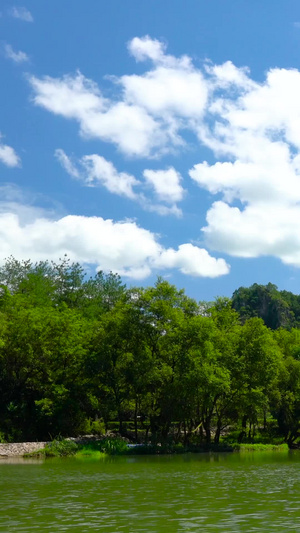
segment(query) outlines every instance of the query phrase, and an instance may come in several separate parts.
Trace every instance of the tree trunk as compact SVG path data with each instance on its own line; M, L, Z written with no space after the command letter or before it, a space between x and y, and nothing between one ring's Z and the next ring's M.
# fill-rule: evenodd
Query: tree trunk
M214 442L215 444L219 444L220 437L222 425L221 423L221 419L218 419L217 423L216 434L215 432Z
M205 435L206 443L209 444L211 443L211 419L210 417L206 417L204 421L203 419L203 426L205 431Z
M246 415L244 415L242 419L242 430L239 435L238 440L239 444L240 443L242 442L246 435L247 422L248 416Z

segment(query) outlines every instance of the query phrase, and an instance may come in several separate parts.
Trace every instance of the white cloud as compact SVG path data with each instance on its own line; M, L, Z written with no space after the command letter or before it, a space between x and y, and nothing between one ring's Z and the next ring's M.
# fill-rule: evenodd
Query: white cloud
M166 47L164 43L155 39L152 39L148 36L142 38L134 37L128 44L128 49L131 54L138 61L145 61L146 59L150 59L155 62L162 61L165 51Z
M124 93L126 101L137 104L146 109L152 114L160 116L163 115L168 116L169 114L181 117L194 118L203 114L205 108L207 97L207 86L202 74L190 65L183 67L179 64L172 67L168 65L159 65L153 70L142 76L134 75L121 77L121 82L124 88Z
M11 146L6 145L1 142L1 133L0 136L0 161L9 167L16 167L20 166L21 162L19 157Z
M253 157L237 159L233 162L218 162L213 165L209 165L205 162L194 166L189 173L193 180L213 194L221 193L228 202L238 199L245 203L285 202L294 203L300 201L300 181L295 169L296 162L291 158L286 145L279 142L271 142L263 138L255 138L251 144L250 140L245 150L253 148Z
M33 100L35 104L41 106L54 113L69 119L75 119L79 122L81 135L97 138L117 144L120 150L129 155L147 155L153 148L165 143L163 131L156 131L157 126L154 120L142 108L122 102L111 102L104 98L95 83L88 79L78 72L74 77L66 76L61 79L46 77L39 79L31 76L30 81L35 93Z
M136 198L136 194L132 188L140 183L136 180L134 176L124 172L118 172L112 163L101 156L94 154L82 157L82 162L86 170L88 176L87 183L91 185L98 182L105 186L109 191L132 199Z
M124 154L131 156L148 156L155 149L160 150L160 145L164 146L167 142L168 135L164 132L150 115L145 110L138 106L134 105L129 105L123 102L119 102L115 104L112 103L109 109L104 113L95 114L85 117L81 125L82 131L85 135L92 137L97 137L105 141L115 143Z
M198 69L188 56L177 57L166 54L166 44L147 36L132 39L128 45L129 52L138 62L150 60L142 74L114 78L115 92L111 98L105 98L96 84L79 73L59 79L49 78L31 78L35 103L59 115L78 121L81 134L114 143L126 156L145 157L158 157L185 145L185 132L194 133L202 145L211 150L217 162L209 164L200 159L190 171L190 176L199 186L222 200L213 204L207 214L207 224L203 231L209 245L219 251L243 257L270 254L292 264L299 264L300 244L295 235L296 222L300 204L300 72L295 69L271 69L267 72L265 80L259 83L252 79L248 67L239 68L228 61L221 65L207 64ZM183 190L178 173L162 170L156 171L145 169L143 183L150 184L158 198L167 205L156 205L141 193L136 196L146 209L162 213L181 213L176 204L182 198ZM86 166L90 170L92 183L101 183L112 191L123 182L125 195L136 186L135 177L127 174L120 180L121 173L96 156L87 156ZM181 256L178 249L176 262Z
M246 67L237 68L231 61L227 61L223 64L219 65L213 65L209 64L205 65L205 70L209 75L211 77L211 81L213 85L213 89L218 88L223 88L228 89L231 87L238 87L245 90L252 87L256 85L249 77L249 69Z
M10 59L16 63L18 64L20 63L27 62L29 59L26 53L21 51L14 51L11 45L7 43L4 47L5 54L6 58Z
M179 172L178 172L172 167L166 170L156 170L156 171L147 169L143 171L143 175L147 183L153 187L157 196L160 201L162 201L173 204L182 200L185 192L181 184L182 178Z
M75 216L71 215L60 217L41 209L23 203L23 195L17 189L10 186L1 187L0 216L0 263L11 254L18 259L45 260L57 260L65 253L73 260L85 264L91 264L100 269L117 272L121 275L134 279L141 279L145 278L158 268L169 269L178 268L184 273L192 272L196 276L211 276L211 267L215 275L222 275L228 272L224 267L223 260L216 260L196 247L189 245L182 245L176 250L170 249L166 250L159 242L158 236L148 230L138 226L133 220L115 221L98 217ZM197 253L202 260L197 263L195 258Z
M129 51L140 61L150 57L154 63L154 68L140 76L133 75L114 78L116 94L110 99L104 97L96 84L78 72L73 76L66 76L58 79L47 76L40 78L32 76L29 80L34 92L33 100L35 104L43 107L51 112L79 122L81 135L91 137L114 143L126 155L138 157L156 157L168 151L172 151L185 143L179 132L182 127L186 127L182 120L194 120L201 117L204 111L207 98L207 85L201 72L193 66L190 59L185 56L178 58L164 54L165 45L148 37L143 39L134 38L129 44Z
M22 20L26 22L33 22L33 17L29 10L27 8L20 6L14 6L10 11L10 15L15 18Z
M73 260L83 263L92 263L105 270L112 270L131 277L135 277L138 270L141 277L145 277L150 274L151 270L148 260L159 252L159 246L156 242L153 234L140 228L134 222L115 223L111 220L105 220L99 217L93 217L67 216L57 220L53 220L45 218L38 218L22 226L16 214L8 213L0 213L0 239L1 249L0 256L2 260L11 254L18 258L29 258L33 260L48 259L57 259L65 253Z
M137 192L134 188L142 188L144 183L138 180L132 175L125 172L119 172L112 163L101 156L97 154L86 155L79 159L72 159L61 149L55 150L55 156L70 176L74 177L87 186L103 186L110 192L137 201L146 211L155 212L162 216L173 215L178 217L182 216L181 210L177 207L176 203L182 199L185 192L180 183L182 178L178 172L173 168L159 171L145 170L143 174L146 182L152 186L155 191L157 199L161 202L165 202L172 205L157 204L154 202L142 192Z
M168 249L162 252L156 263L161 268L178 268L184 274L193 276L197 276L214 278L229 273L230 268L223 258L217 259L209 255L208 251L188 243L179 246L178 250Z
M127 197L131 199L137 199L137 194L134 192L133 187L139 184L138 180L133 176L124 172L118 172L113 164L97 154L87 155L78 160L77 165L66 155L62 149L56 149L55 155L67 172L73 177L80 179L86 186L93 186L102 185L110 192L118 195Z
M29 78L29 80L35 93L34 99L34 103L56 114L61 115L66 118L73 118L84 124L88 117L98 113L104 112L106 108L106 102L97 86L93 81L86 78L79 72L73 77L69 76L65 76L61 79L57 79L46 76L40 79L33 76Z
M209 192L223 196L223 201L216 201L207 212L207 224L203 229L208 246L221 252L241 257L257 257L267 255L274 256L286 263L300 267L300 186L300 129L299 125L300 113L300 72L295 70L273 69L268 72L264 83L259 84L250 79L246 70L242 69L240 76L232 70L231 84L227 83L228 79L227 65L214 68L213 75L217 79L216 88L223 86L223 94L210 102L210 124L199 126L199 136L207 146L211 148L217 157L221 156L223 160L210 165L204 161L196 165L189 172L192 179ZM237 200L242 203L237 206L231 205Z
M270 255L278 257L285 263L300 267L300 205L292 206L272 203L261 205L250 205L242 210L236 207L232 207L222 201L213 203L212 208L208 211L207 218L208 225L204 229L209 244L214 250L225 251L233 256L246 257L256 257Z

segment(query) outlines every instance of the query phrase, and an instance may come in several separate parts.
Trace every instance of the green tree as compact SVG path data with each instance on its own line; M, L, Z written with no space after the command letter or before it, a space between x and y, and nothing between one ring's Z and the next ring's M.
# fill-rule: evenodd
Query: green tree
M245 434L247 419L253 427L257 423L258 413L263 411L268 407L270 398L277 386L278 378L282 363L282 354L271 332L264 324L261 318L252 318L246 321L242 329L238 345L238 360L235 365L234 378L239 387L240 393L238 397L239 412L242 419L242 432L240 438L244 438Z
M0 348L1 358L1 428L6 434L25 439L47 438L51 435L64 434L76 434L84 416L86 394L84 378L84 362L89 332L87 323L76 313L66 308L62 310L43 308L25 308L19 305L14 305L7 314L7 322L4 339L4 345Z

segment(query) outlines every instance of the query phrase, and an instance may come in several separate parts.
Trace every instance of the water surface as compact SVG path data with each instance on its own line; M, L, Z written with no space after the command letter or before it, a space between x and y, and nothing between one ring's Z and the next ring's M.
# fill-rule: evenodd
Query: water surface
M151 457L115 457L98 460L84 459L52 459L44 461L20 460L15 463L4 459L0 460L0 531L5 533L54 532L80 532L101 531L106 532L156 532L266 532L270 533L300 531L300 452L256 453L248 454L229 454L211 455L207 454Z

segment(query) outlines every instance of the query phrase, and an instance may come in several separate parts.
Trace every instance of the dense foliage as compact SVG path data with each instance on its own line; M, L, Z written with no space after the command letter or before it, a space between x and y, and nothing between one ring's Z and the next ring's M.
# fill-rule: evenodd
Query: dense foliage
M265 323L270 329L300 327L300 296L287 291L279 291L275 285L270 283L265 286L254 284L250 288L241 287L233 293L232 302L233 308L239 312L242 321L252 317L259 317L263 319Z
M298 297L284 291L279 292L273 285L242 288L235 292L232 299L218 299L212 304L198 303L164 280L158 279L154 287L127 289L117 275L100 272L90 279L80 265L63 258L59 263L18 261L10 257L0 269L0 440L32 440L105 431L114 420L121 434L128 434L128 421L136 441L148 439L153 443L217 443L226 428L237 429L237 440L253 439L258 426L262 427L267 437L280 437L290 444L298 438L300 418L300 341Z

